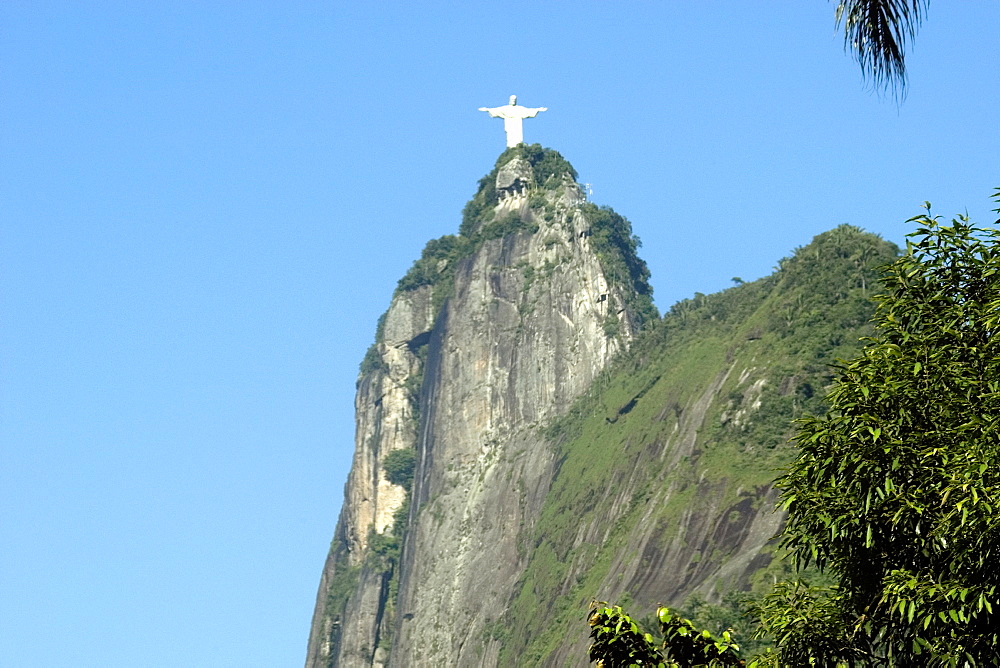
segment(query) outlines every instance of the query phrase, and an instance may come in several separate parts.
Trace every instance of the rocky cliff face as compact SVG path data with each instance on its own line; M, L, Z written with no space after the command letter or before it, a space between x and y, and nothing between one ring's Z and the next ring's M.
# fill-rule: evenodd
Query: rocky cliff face
M434 243L402 282L383 321L375 348L369 352L358 383L356 451L332 548L323 574L309 643L307 666L494 665L498 649L482 643L527 562L525 546L552 478L554 453L539 431L546 422L565 411L618 352L626 348L652 310L644 266L634 255L634 242L626 220L586 203L571 167L554 152L518 146L505 152L466 213L463 235ZM411 500L403 486L390 483L383 468L390 451L412 448L416 456Z
M821 412L832 359L853 357L872 312L868 291L878 266L894 257L895 246L847 225L825 233L783 261L774 275L729 290L680 302L661 320L651 305L645 265L635 255L636 242L624 218L586 202L570 165L553 151L521 145L504 153L465 210L459 235L433 240L398 287L358 381L356 453L331 551L323 572L309 643L307 667L466 666L587 666L585 610L592 598L627 603L637 618L663 604L678 607L693 599L725 608L726 593L764 587L786 567L771 563L769 541L782 524L771 480L795 454L788 442L793 417Z
M341 660L340 665L371 665L386 609L386 589L394 573L392 567L373 557L370 543L390 533L407 499L407 490L387 479L382 465L390 452L415 448L419 407L416 400L423 367L420 351L429 336L434 316L429 285L402 293L394 299L380 326L379 341L368 352L359 379L355 403L356 419L355 452L340 516L330 552L322 575L308 648L307 666L326 666Z
M794 458L792 418L823 413L832 360L853 357L873 311L867 290L877 273L873 268L893 259L897 248L856 228L844 226L823 234L780 263L776 274L725 291L680 302L621 355L598 387L545 429L557 453L558 466L529 540L529 558L508 604L497 619L491 638L501 644L498 666L586 666L588 638L583 616L593 598L621 603L640 620L662 603L702 621L714 634L743 623L740 641L750 640L749 624L742 622L734 594L764 595L775 579L788 576L787 564L771 561L770 540L780 528L784 517L775 511L774 473Z

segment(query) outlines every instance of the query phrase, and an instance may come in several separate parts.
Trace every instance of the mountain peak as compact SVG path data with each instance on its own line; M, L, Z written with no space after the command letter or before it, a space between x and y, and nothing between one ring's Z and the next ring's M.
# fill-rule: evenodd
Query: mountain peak
M524 565L516 554L540 507L535 496L548 486L556 462L538 427L568 410L618 353L628 349L644 323L655 317L645 264L635 255L638 244L625 217L585 202L573 168L557 151L518 144L502 154L465 210L459 234L433 239L400 282L358 378L356 450L341 515L317 599L307 665L380 665L388 650L397 665L457 665L471 662L472 643L455 664L454 648L469 633L482 635L484 620L472 613L484 604L503 606ZM393 475L404 459L413 470ZM464 539L475 525L475 545ZM393 482L412 479L412 490ZM413 453L407 459L394 454L403 450ZM453 619L453 627L432 621Z

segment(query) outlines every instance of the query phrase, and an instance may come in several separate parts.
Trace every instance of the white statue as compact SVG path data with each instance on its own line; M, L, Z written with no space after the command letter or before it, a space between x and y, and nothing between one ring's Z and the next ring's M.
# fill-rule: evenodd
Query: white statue
M536 117L538 112L547 111L547 108L528 108L516 105L516 96L512 94L508 105L494 108L479 107L479 111L487 111L491 117L503 118L507 141L507 147L512 147L523 142L522 119Z

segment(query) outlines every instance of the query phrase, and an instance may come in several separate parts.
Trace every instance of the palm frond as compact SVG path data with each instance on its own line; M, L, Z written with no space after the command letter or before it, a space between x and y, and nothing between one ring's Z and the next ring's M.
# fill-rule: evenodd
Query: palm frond
M899 94L906 86L905 53L907 41L914 38L929 4L929 0L843 0L837 6L836 15L837 27L844 26L845 49L851 52L860 65L866 78L870 78L873 88L891 88Z

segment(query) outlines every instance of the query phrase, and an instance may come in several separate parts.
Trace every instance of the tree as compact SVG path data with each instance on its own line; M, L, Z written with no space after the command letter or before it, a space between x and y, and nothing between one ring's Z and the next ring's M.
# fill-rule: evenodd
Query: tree
M416 451L412 448L401 448L389 452L383 461L382 466L385 472L385 476L388 481L409 491L412 485L416 461Z
M853 53L860 65L865 76L870 76L874 87L879 88L891 86L896 90L903 91L906 82L905 55L906 42L914 38L929 4L929 0L840 0L836 10L837 27L844 26L845 49Z
M609 606L605 603L593 601L588 616L593 641L589 651L590 660L597 663L598 668L623 668L635 666L649 666L657 668L693 668L697 666L720 668L746 665L739 655L739 648L728 630L716 637L706 630L699 631L690 621L672 613L668 608L660 607L656 614L663 640L658 647L651 634L643 631L620 606Z
M773 635L784 665L921 666L1000 665L1000 392L1000 230L976 228L963 216L944 226L927 205L904 255L888 267L883 282L886 293L877 298L876 331L858 358L840 364L826 416L800 419L796 440L801 449L797 460L778 481L789 518L781 540L800 566L813 563L835 579L835 586L820 589L801 583L784 583L759 608L765 629Z

